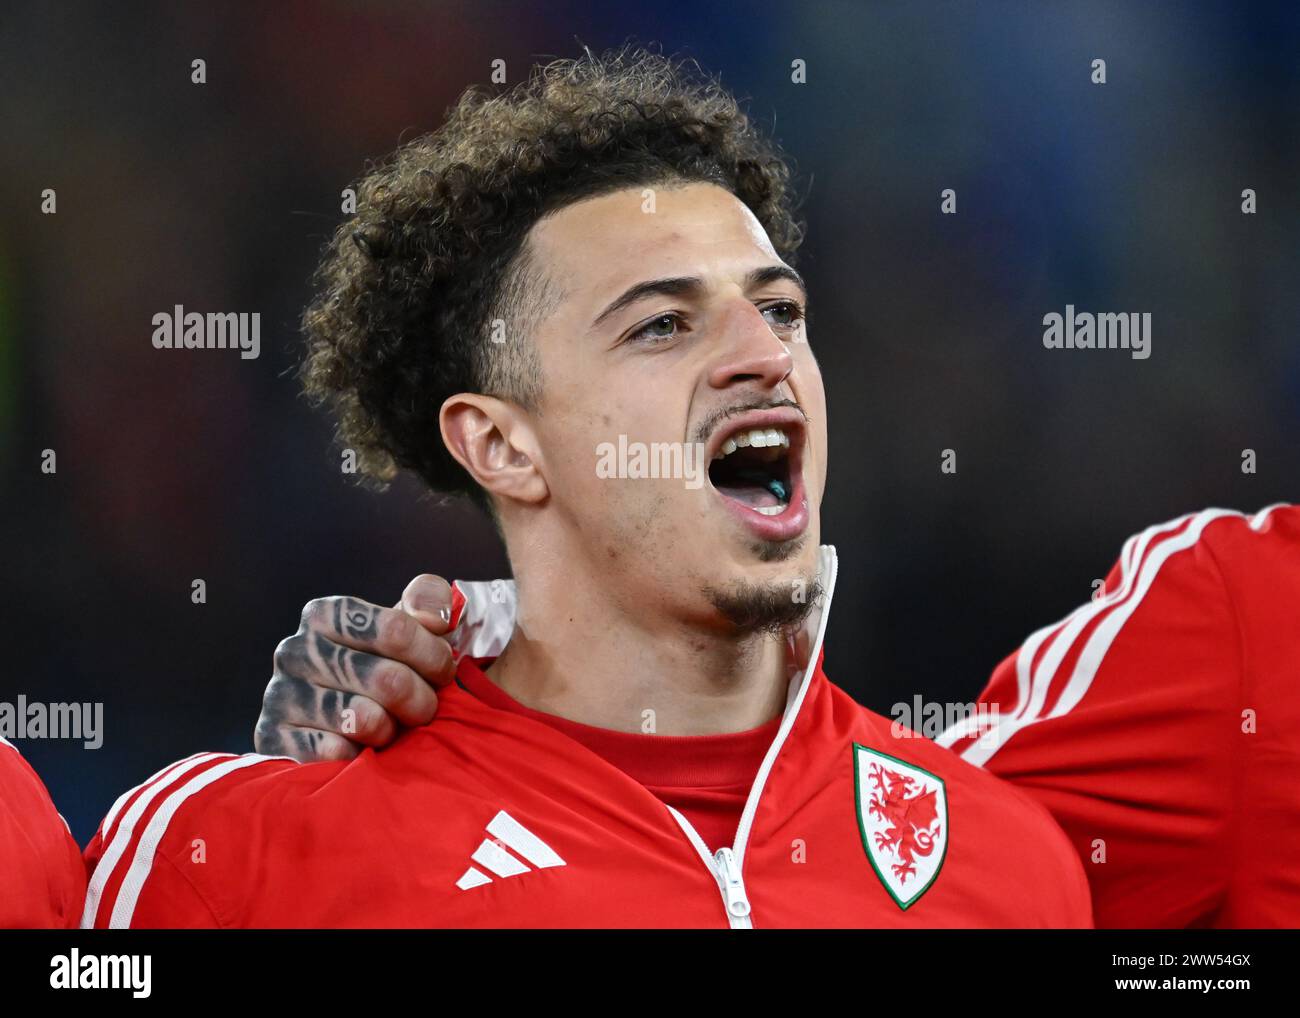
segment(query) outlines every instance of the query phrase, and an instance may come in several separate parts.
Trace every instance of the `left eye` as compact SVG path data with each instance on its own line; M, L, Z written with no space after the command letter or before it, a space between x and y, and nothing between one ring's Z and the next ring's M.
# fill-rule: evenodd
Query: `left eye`
M798 304L790 301L784 301L762 309L763 315L775 314L779 317L775 320L769 318L769 322L778 328L789 329L795 327L803 315L802 310Z

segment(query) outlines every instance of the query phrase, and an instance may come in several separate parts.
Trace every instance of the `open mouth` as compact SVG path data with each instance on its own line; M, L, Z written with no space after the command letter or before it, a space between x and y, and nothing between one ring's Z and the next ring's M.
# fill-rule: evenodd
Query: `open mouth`
M710 464L709 479L720 495L765 516L777 516L783 513L791 501L792 491L790 460L791 437L785 428L778 427L756 427L734 432L725 440Z
M708 472L710 485L727 511L753 536L768 542L786 542L801 537L812 521L803 479L803 459L806 440L805 417L797 407L787 406L739 414L731 420L729 429L716 431L708 446L711 457Z

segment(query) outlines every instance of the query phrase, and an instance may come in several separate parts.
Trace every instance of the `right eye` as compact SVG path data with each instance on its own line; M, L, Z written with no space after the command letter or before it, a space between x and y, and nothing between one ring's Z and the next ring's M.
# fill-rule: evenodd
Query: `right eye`
M682 318L677 312L666 312L651 320L629 335L629 341L636 342L643 342L653 344L672 339L677 335L677 328Z

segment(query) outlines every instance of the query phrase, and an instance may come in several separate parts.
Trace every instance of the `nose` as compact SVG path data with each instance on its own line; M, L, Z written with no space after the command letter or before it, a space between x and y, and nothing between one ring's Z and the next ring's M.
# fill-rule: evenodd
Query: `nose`
M748 301L740 300L735 310L729 314L723 324L725 340L720 346L720 356L709 372L709 383L713 388L724 389L739 383L756 384L767 389L775 389L785 381L793 369L793 361L786 343L777 336L759 309Z

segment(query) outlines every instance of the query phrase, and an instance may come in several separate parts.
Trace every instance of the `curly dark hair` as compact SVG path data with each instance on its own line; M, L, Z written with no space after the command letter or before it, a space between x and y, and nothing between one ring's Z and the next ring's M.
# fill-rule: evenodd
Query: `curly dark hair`
M356 452L362 473L382 482L406 467L438 492L468 495L490 512L489 500L439 440L438 414L444 399L460 391L498 396L536 410L542 382L536 351L527 337L556 292L527 252L526 237L535 222L570 203L625 188L711 181L727 189L752 210L781 256L791 262L804 232L794 216L789 167L778 147L757 132L733 96L695 64L629 45L610 52L535 66L527 80L498 96L474 86L461 97L440 129L404 145L355 184L357 212L335 231L315 276L316 294L302 316L308 351L301 372L305 392L337 413L339 439Z

